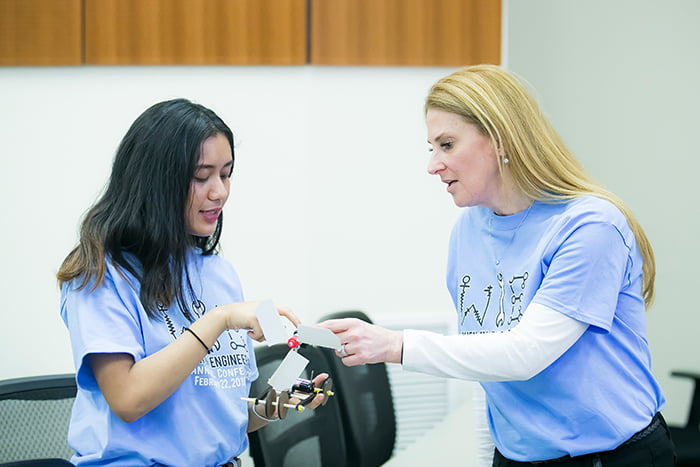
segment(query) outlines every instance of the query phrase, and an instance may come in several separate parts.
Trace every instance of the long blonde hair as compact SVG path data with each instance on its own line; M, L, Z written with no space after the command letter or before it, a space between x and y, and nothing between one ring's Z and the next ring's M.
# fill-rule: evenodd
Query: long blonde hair
M551 203L564 202L586 195L593 195L613 203L625 216L635 236L643 261L643 277L642 292L647 308L654 302L655 260L652 247L643 229L630 210L618 197L591 179L540 110L539 106L525 87L513 74L493 65L476 65L463 68L441 79L432 86L425 102L425 112L432 108L447 111L461 116L491 139L497 154L508 157L508 168L518 189L531 199ZM503 170L503 157L498 156L499 167Z

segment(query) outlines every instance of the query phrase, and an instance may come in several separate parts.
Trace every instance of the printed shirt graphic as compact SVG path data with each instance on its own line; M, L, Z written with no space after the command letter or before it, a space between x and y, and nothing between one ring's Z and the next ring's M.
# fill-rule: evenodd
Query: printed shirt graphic
M213 466L225 463L247 448L247 403L240 398L248 396L250 383L258 377L251 340L245 331L226 331L220 335L212 349L177 390L156 408L132 423L123 422L111 412L84 357L91 353L129 353L137 361L153 354L178 338L190 324L174 305L158 319L149 319L139 301L139 290L133 277L124 272L129 282L123 278L113 265L109 264L105 282L92 293L88 287L78 292L73 284L64 284L61 299L61 315L70 333L79 388L73 410L69 433L69 444L77 451L73 461L77 465L139 466L144 465L184 466ZM190 311L196 318L219 305L244 300L236 270L217 255L204 256L193 252L187 264L196 297L191 298Z
M481 383L486 392L489 425L496 446L508 458L520 461L541 460L612 449L643 427L664 404L663 394L651 373L651 359L646 338L644 302L641 294L642 262L633 233L621 212L609 202L588 195L568 203L550 204L535 202L531 208L511 216L497 216L490 210L480 207L466 208L454 227L450 241L447 275L447 284L456 309L459 332L463 334L506 331L518 325L531 301L543 305L590 325L582 337L555 362L530 380Z

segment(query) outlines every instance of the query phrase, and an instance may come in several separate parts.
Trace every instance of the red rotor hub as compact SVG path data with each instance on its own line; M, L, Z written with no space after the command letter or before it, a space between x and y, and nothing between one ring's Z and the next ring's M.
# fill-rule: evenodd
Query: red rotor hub
M289 338L287 344L289 348L293 349L299 347L300 343L298 338L293 336L294 337Z

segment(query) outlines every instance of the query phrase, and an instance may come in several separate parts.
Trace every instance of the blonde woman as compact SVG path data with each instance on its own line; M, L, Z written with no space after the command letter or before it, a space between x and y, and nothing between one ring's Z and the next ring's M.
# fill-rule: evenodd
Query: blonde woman
M455 306L459 335L443 336L416 330L393 331L352 320L337 320L320 323L335 332L344 344L340 357L347 366L381 361L402 363L404 369L479 382L484 408L480 413L489 432L480 438L482 465L515 466L551 462L559 466L673 466L673 446L662 415L665 398L651 371L651 357L646 337L645 310L653 301L655 269L652 247L639 224L621 200L590 179L549 123L521 81L498 66L481 65L461 69L433 84L425 104L428 139L432 151L427 172L438 177L462 212L453 229L449 244L447 285Z

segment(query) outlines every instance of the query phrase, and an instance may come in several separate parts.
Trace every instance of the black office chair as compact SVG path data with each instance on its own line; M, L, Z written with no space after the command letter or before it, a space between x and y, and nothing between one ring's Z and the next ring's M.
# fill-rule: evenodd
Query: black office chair
M336 396L331 396L326 404L315 409L301 412L289 410L284 419L271 423L257 431L249 434L250 446L250 454L256 467L288 467L302 465L306 467L344 467L348 465L342 419ZM255 348L256 360L259 371L259 377L251 386L250 397L260 398L268 387L267 382L289 350L286 344L278 344L270 347L260 345ZM329 371L328 364L323 354L319 348L302 345L298 352L310 361L300 378L308 379L320 373Z
M392 457L396 438L396 420L390 382L385 363L346 367L332 349L322 349L329 362L330 372L333 376L334 386L346 426L345 430L349 464L358 467L379 467ZM372 323L369 317L361 311L341 311L324 316L321 320L344 318L355 318Z
M68 466L73 465L68 461L74 453L67 444L67 433L73 401L76 394L75 374L61 374L19 378L0 381L0 458L0 466Z
M677 466L690 467L700 467L700 373L683 371L674 371L670 374L673 376L689 378L694 381L694 387L693 394L686 424L682 426L669 425L670 432L676 449L677 457Z

